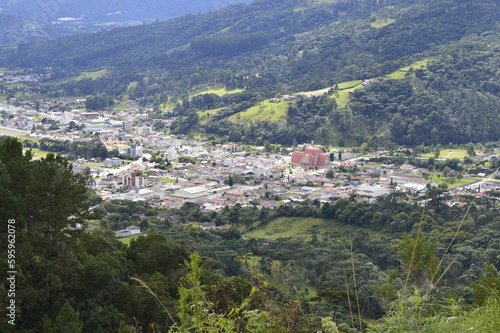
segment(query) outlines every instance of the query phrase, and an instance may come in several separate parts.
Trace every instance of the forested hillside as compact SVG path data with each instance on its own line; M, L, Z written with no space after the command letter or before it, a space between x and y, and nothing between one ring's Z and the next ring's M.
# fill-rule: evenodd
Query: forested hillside
M261 1L248 5L236 4L207 14L186 16L175 20L93 34L82 34L43 43L23 43L14 50L3 50L0 56L0 66L26 68L42 71L48 65L62 77L70 78L82 70L111 69L113 74L94 80L47 82L40 89L56 96L106 95L139 100L141 104L154 107L162 118L161 111L172 107L178 119L172 129L173 133L187 134L194 131L252 144L267 141L286 145L316 139L328 144L368 144L370 148L387 147L397 144L440 144L494 141L498 138L499 109L498 92L499 7L497 1L450 0L446 1L329 1L318 3L300 0ZM271 121L257 118L238 122L234 116L269 98L323 89L329 91L326 95L286 101L284 116ZM215 86L246 91L223 97L204 92ZM221 109L208 120L199 121L203 111ZM370 80L352 89L345 89L343 83ZM393 74L417 62L423 63L399 76Z

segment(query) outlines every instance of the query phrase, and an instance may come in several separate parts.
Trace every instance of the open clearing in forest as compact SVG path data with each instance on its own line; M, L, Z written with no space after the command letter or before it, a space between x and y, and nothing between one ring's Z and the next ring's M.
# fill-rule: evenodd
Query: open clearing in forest
M359 231L369 233L371 237L383 237L384 233L379 233L372 230L356 226L351 226L332 220L309 217L305 218L299 217L282 217L273 220L262 226L259 226L254 230L244 233L243 236L247 238L268 239L288 238L301 239L305 241L311 241L314 233L320 239L334 239L349 238L349 232L354 235Z
M263 101L252 107L244 111L231 116L227 119L230 121L237 122L249 122L253 120L261 120L279 122L286 114L288 103L285 101L281 101L277 103L272 102L268 101Z
M143 233L145 234L141 234L129 236L121 238L118 238L118 240L127 245L129 245L131 241L141 236L146 236L147 234Z
M71 78L67 78L50 80L42 83L40 84L45 85L53 85L66 83L72 81L80 81L86 79L90 79L95 80L99 78L103 77L109 74L111 72L107 69L103 69L101 70L91 71L81 72L78 76Z
M245 91L242 89L235 89L229 90L223 87L221 88L211 88L206 90L200 91L192 95L193 96L201 95L202 94L215 94L219 96L223 96L225 95L239 93Z
M199 120L200 124L206 124L212 115L216 114L216 113L225 108L216 108L218 109L214 109L202 111L198 111Z
M450 159L462 159L466 157L467 157L467 151L463 149L442 149L439 154L439 158ZM431 158L435 156L434 153L425 153L427 154L422 154L422 157Z
M386 18L384 19L378 19L375 21L370 23L371 27L376 28L381 28L388 25L393 23L397 21L394 19L390 19Z

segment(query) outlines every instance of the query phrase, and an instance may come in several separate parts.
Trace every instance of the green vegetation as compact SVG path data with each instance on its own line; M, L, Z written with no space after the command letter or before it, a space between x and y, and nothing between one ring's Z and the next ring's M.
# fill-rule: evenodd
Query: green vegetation
M198 111L199 121L201 125L206 124L212 115L216 114L219 111L223 109L224 108L219 108L215 109L201 111Z
M350 100L350 94L357 89L359 89L363 87L364 86L359 85L354 87L348 88L344 88L346 89L336 91L333 96L335 98L338 108L342 108L347 106Z
M270 239L287 238L293 238L305 241L311 241L313 237L322 237L328 235L329 237L342 238L348 237L348 233L350 232L354 234L360 231L368 232L374 238L378 238L382 236L382 234L378 234L372 231L365 230L355 226L350 226L330 220L319 218L298 218L294 217L288 218L283 217L271 221L263 226L260 226L251 231L244 233L243 236L250 238Z
M146 236L146 234L141 234L139 235L135 235L119 238L117 239L121 242L126 245L130 245L131 241L132 241L136 239L141 236Z
M14 138L6 138L0 144L0 192L2 196L0 218L16 217L17 270L23 275L22 285L15 299L19 302L17 328L30 330L59 328L63 317L73 330L113 332L131 330L137 325L174 332L197 329L213 332L244 332L246 328L255 332L292 333L316 332L334 321L340 331L366 331L364 318L379 319L379 324L369 328L374 332L435 332L460 331L473 325L488 333L496 331L500 277L498 273L499 252L496 248L499 232L500 215L495 206L497 195L494 191L478 198L463 196L464 207L449 207L447 186L431 187L420 197L410 198L404 193L394 192L371 203L354 194L344 199L333 197L324 202L305 200L292 206L278 204L273 208L235 205L218 212L203 211L198 203L186 202L180 208L164 209L142 202L123 200L102 200L85 186L87 179L71 172L68 161L50 154L38 161L23 153L21 143ZM113 231L135 224L149 233L117 241ZM228 228L223 230L204 230L191 224L211 221ZM107 304L93 305L88 301L98 297L102 289L112 294ZM458 170L457 160L432 161L437 170L452 166ZM92 226L78 231L66 227L70 223L82 223L85 227L89 218ZM180 225L174 225L159 214L180 217ZM374 163L397 163L404 156L391 156L393 160ZM45 297L34 297L33 290L44 293ZM3 245L0 255L6 256L8 249ZM47 281L47 276L58 282L55 286ZM8 325L4 318L0 323L2 330ZM492 317L487 321L481 311ZM56 306L46 307L47 300ZM418 158L413 163L425 163Z
M230 89L230 90L224 87L220 88L214 88L205 90L198 92L192 96L202 95L200 94L215 94L219 96L223 96L228 94L232 94L242 92L245 90L241 89Z
M499 121L497 84L498 32L491 31L497 20L495 1L460 0L462 5L457 7L451 0L421 4L399 1L389 6L382 2L344 1L275 1L271 9L266 0L253 2L247 6L230 6L220 11L147 25L38 43L28 43L0 52L0 65L28 71L52 66L55 81L43 85L43 96L111 96L115 99L134 99L143 107L153 107L155 117L164 118L170 116L159 111L167 105L177 119L172 129L172 134L188 134L194 130L223 139L239 139L248 144L265 141L283 145L320 139L326 144L347 143L357 145L367 143L369 149L391 149L398 145L412 146L497 141ZM296 94L302 91L312 96L311 106L298 117L293 111L294 102L276 116L268 116L267 107L261 112L251 108L273 97ZM19 89L11 85L1 94L21 97L38 84L30 84ZM336 102L328 104L313 100L339 83L338 91L329 96ZM220 109L208 120L199 116L202 111ZM364 89L356 83L363 79L373 79ZM249 109L237 121L235 115ZM113 76L103 68L113 68ZM78 81L72 80L83 72ZM204 90L190 97L198 89ZM368 22L380 28L374 29Z
M393 23L397 21L394 19L390 19L384 18L386 19L377 19L377 20L370 23L371 27L376 28L381 28Z
M236 122L246 123L250 121L260 120L264 121L277 122L281 121L286 114L287 107L288 103L285 101L281 101L276 103L269 101L264 101L246 110L231 116L228 119L229 121Z
M467 150L463 149L444 149L439 151L439 158L450 159L462 159L466 157L467 157ZM425 153L427 154L422 154L422 157L428 157L426 158L435 157L435 154L431 153Z
M358 85L362 83L362 81L360 80L352 80L350 81L342 82L338 84L338 89L341 90L357 87Z
M43 159L41 158L46 158L47 156L50 152L46 151L43 151L39 149L35 148L26 148L23 150L27 151L25 150L31 149L33 154L33 159L36 160Z
M130 108L126 105L121 103L119 104L114 104L113 106L113 110L119 111L123 111L128 109Z
M412 64L408 66L406 66L394 72L387 75L388 78L393 79L403 79L405 78L416 70L419 69L425 69L427 66L430 60L429 59L425 59L423 60L417 61Z
M89 71L80 73L80 75L73 79L77 81L87 79L91 79L95 80L106 76L110 74L110 70L106 69L101 69L103 70L93 71Z
M303 298L309 299L317 296L317 289L306 282L307 278L307 273L303 268L298 265L294 265L290 263L286 264L279 260L272 260L257 256L249 256L245 258L245 264L247 268L252 274L257 275L261 273L261 266L265 266L268 274L267 275L268 282L270 287L280 291L282 294L290 296L295 293L300 294ZM289 292L293 289L293 293Z
M176 181L176 179L168 178L161 178L160 181L166 183L175 183Z

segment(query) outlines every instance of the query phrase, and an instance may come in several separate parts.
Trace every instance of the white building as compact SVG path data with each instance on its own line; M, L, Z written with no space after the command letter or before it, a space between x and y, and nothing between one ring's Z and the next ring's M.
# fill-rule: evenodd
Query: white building
M137 226L129 226L122 230L119 230L115 236L118 238L121 238L139 234L141 233L140 228Z
M192 187L181 189L178 190L174 192L174 196L183 198L188 199L192 199L202 197L208 195L209 193L208 189L204 187L199 186L197 187Z
M119 167L120 166L122 162L119 158L115 157L111 158L109 158L104 161L104 167L107 168Z

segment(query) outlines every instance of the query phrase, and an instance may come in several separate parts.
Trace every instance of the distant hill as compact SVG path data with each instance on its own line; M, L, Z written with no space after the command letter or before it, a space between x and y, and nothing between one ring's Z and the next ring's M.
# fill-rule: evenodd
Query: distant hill
M38 40L46 38L53 38L72 33L86 31L95 31L119 27L136 25L154 22L158 20L163 21L189 14L197 14L216 10L235 2L248 3L253 0L191 0L187 1L175 0L111 0L107 1L95 0L48 0L44 1L30 0L20 0L16 1L0 0L0 36L0 45L11 45L21 41Z
M88 34L78 34L50 41L24 43L0 53L0 67L37 68L53 67L60 75L69 77L77 72L108 68L113 75L94 80L66 81L52 87L51 96L80 96L103 94L131 98L160 110L168 105L178 117L172 128L175 134L184 134L195 131L230 140L262 144L268 142L288 145L313 140L327 144L367 144L370 148L391 147L395 144L439 144L497 141L500 136L500 79L498 70L500 42L498 24L500 13L498 1L450 0L357 0L335 1L284 0L258 0L247 5L235 4L200 15L189 15L167 21ZM283 105L260 103L266 100L310 91L325 91L324 95L287 102ZM243 91L225 96L210 93L212 87ZM342 85L347 82L366 81L364 85L351 90ZM167 116L158 111L158 118ZM426 64L410 68L413 64Z

